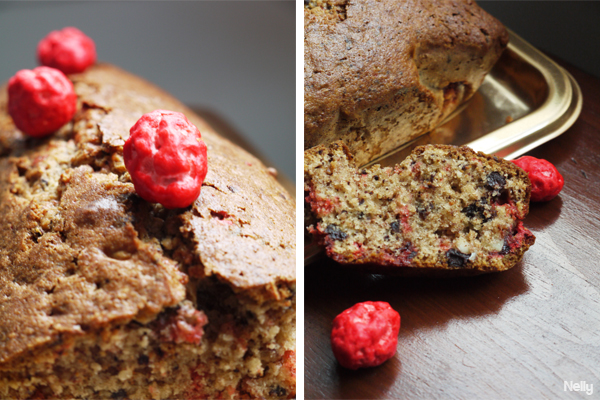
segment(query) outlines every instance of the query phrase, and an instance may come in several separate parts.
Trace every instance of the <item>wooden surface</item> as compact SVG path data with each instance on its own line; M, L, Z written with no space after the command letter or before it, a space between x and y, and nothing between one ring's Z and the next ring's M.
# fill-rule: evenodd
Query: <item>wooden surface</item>
M505 272L468 278L437 279L386 277L349 272L326 259L305 268L305 397L335 399L395 398L410 399L448 398L455 399L513 399L600 398L600 80L570 67L566 66L581 86L583 94L583 112L573 126L559 137L527 154L553 162L566 180L560 196L547 203L533 203L525 224L537 237L536 243L513 269ZM388 301L402 315L397 355L379 367L355 371L346 370L338 365L331 351L329 340L331 322L336 315L359 301ZM593 387L593 393L564 391L564 381L585 382Z

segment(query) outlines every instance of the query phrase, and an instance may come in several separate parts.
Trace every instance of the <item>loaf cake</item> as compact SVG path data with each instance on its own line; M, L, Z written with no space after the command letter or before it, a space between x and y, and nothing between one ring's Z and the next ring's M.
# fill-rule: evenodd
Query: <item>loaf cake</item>
M507 45L509 36L502 24L484 11L472 0L392 0L388 1L368 0L312 0L304 2L304 113L305 149L341 139L350 149L358 165L362 165L431 130L474 94Z
M0 297L0 399L44 399L67 398L108 399L291 398L295 397L295 202L259 160L218 135L204 121L172 97L138 77L107 64L98 64L79 74L69 75L79 99L75 119L45 139L29 138L16 129L7 111L6 86L0 90ZM123 162L123 145L133 124L144 114L158 109L182 112L199 129L208 148L208 172L199 197L190 207L170 210L138 197Z
M342 264L353 265L372 272L406 274L428 272L439 275L458 274L472 274L505 270L514 266L533 243L536 237L521 222L528 213L531 184L526 173L510 162L462 147L443 145L430 145L418 147L401 163L393 167L381 168L378 164L368 168L357 168L347 147L339 141L327 146L321 145L305 152L305 195L316 222L309 226L309 230L326 249L327 255Z

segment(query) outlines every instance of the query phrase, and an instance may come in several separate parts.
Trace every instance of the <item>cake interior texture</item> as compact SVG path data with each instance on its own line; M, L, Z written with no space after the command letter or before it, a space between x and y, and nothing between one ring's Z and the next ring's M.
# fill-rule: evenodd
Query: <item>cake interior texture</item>
M78 110L73 121L46 139L30 139L16 129L6 111L6 89L0 95L0 315L0 399L134 399L295 398L295 203L260 161L218 135L181 103L143 80L110 65L100 64L81 74L70 76L78 96ZM142 114L158 109L181 111L199 128L209 150L209 170L199 199L187 209L169 210L158 204L151 204L138 197L123 162L122 149L130 128Z
M382 168L378 165L357 169L347 148L340 141L328 146L319 146L305 152L305 196L315 219L309 230L326 249L328 255L340 263L370 266L372 270L384 272L406 271L416 269L460 271L464 273L475 273L505 270L515 265L534 241L534 236L523 225L522 221L529 211L530 182L525 172L509 162L461 147L434 145L418 147L406 160L394 167Z
M286 305L258 304L238 298L228 287L207 281L200 289L203 297L215 296L200 305L210 323L203 328L180 316L186 313L193 315L196 309L190 301L164 312L154 321L148 324L133 322L100 330L94 330L80 337L59 338L46 349L28 354L10 363L10 371L2 371L2 398L42 399L65 398L130 399L163 399L262 398L292 398L295 390L295 318L291 302ZM201 338L198 344L186 342L185 334L191 332ZM33 364L27 358L36 358ZM183 324L185 332L179 333ZM220 299L216 305L214 299Z

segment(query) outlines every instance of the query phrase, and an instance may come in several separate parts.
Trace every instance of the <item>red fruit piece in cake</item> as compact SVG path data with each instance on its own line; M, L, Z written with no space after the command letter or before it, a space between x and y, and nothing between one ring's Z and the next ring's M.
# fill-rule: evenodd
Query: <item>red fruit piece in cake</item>
M553 164L546 160L528 156L524 156L512 162L523 169L528 175L532 185L531 197L531 201L537 202L548 201L557 196L564 186L564 179Z
M41 65L52 67L60 70L66 74L79 73L84 71L96 62L96 50L94 41L76 28L72 27L67 27L61 30L51 32L39 42L37 50L38 59Z
M198 129L188 121L182 113L164 110L156 110L142 116L130 130L130 135L124 146L124 161L137 193L144 199L150 202L159 203L170 209L187 207L193 203L199 196L202 184L207 173L207 148Z
M20 70L9 80L8 89L8 110L16 126L23 132L34 137L42 137L50 134L60 128L72 119L77 107L77 99L73 85L65 75L57 69L46 67L39 67L32 70Z
M204 331L203 327L208 323L208 318L203 312L194 308L191 304L185 302L174 312L166 313L160 316L156 322L156 328L162 340L166 342L200 344Z
M355 370L359 368L379 366L395 355L401 319L399 313L392 309L387 302L369 302L359 303L341 313L334 319L331 337L332 350L337 360L343 367Z

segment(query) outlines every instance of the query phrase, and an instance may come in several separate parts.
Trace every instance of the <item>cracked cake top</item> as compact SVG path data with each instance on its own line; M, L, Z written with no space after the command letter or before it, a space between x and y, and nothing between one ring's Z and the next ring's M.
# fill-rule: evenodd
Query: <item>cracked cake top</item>
M45 140L31 139L17 130L7 112L6 87L0 92L0 275L0 362L7 361L30 349L59 340L62 334L82 335L86 330L135 319L143 322L151 319L165 307L172 306L185 299L187 281L214 275L238 292L260 301L288 297L295 280L295 201L278 183L259 160L219 136L201 119L174 98L139 78L107 64L99 64L83 73L70 76L78 98L78 108L73 121ZM200 131L208 147L209 170L198 199L188 208L170 211L137 197L123 162L122 151L131 126L144 114L156 109L167 109L184 113Z

